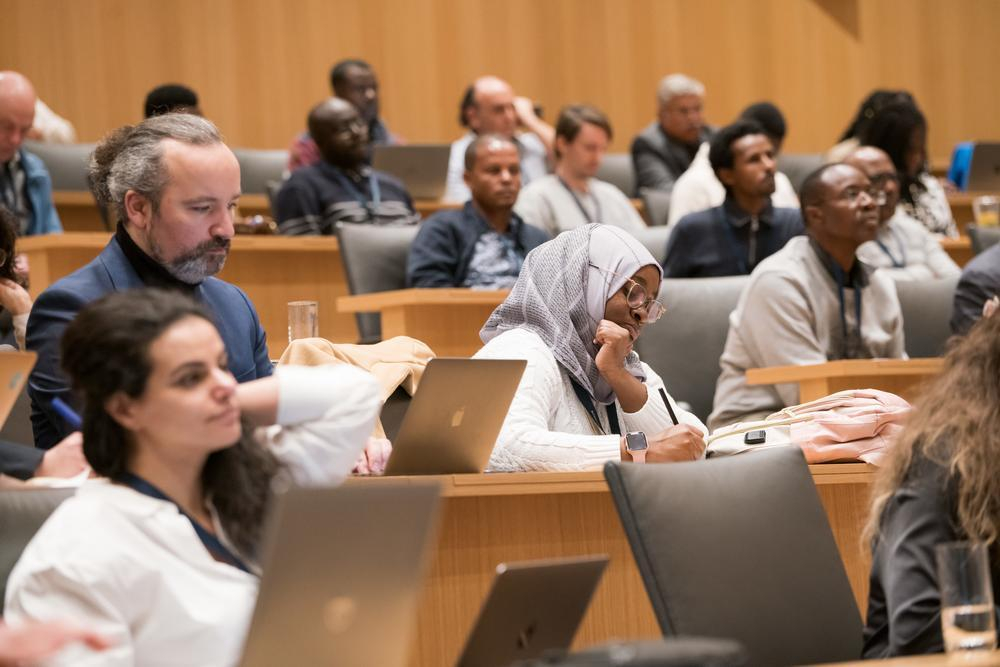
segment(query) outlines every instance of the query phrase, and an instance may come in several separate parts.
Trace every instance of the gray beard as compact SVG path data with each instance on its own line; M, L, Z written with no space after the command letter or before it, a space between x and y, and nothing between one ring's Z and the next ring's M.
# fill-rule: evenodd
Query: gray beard
M228 255L229 241L213 239L202 243L187 253L176 258L169 262L164 260L162 250L151 235L149 240L152 258L167 270L173 277L187 284L195 285L216 274L222 270ZM227 253L220 256L209 255L209 250L225 246Z

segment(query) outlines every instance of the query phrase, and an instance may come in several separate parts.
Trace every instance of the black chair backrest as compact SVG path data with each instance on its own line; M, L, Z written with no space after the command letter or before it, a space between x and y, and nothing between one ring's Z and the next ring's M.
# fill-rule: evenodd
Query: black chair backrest
M406 288L406 266L409 249L418 230L418 225L400 226L383 226L367 224L354 224L340 223L337 227L341 258L351 294L361 294ZM380 316L376 313L360 313L356 316L362 343L373 343L381 340Z
M628 197L633 197L635 193L635 175L630 153L610 153L605 155L603 160L596 174L596 178L611 183L617 187Z
M735 308L741 293L748 280L747 275L719 278L667 279L661 285L659 299L667 308L665 316L659 322L644 329L635 346L640 358L649 365L663 378L666 388L676 400L688 403L694 414L704 421L711 412L717 379L720 374L719 359L724 349L729 325L729 315Z
M0 570L0 614L2 614L7 580L11 571L28 543L48 517L60 503L74 493L76 489L18 489L0 491Z
M241 187L243 193L268 194L268 181L281 181L288 161L288 151L282 150L234 149L234 153L239 163L241 172Z
M604 472L663 635L708 635L737 640L747 648L751 664L774 666L823 663L855 659L861 654L862 623L834 538L804 457L798 447L785 447L729 457L684 463L649 465L607 463Z
M944 354L946 344L952 333L950 326L955 291L958 281L957 277L920 281L896 281L896 289L900 304L902 316L906 351L911 358L936 357Z
M52 181L53 190L68 191L90 191L87 179L87 171L90 158L96 145L91 143L81 144L60 144L26 141L23 146L25 150L38 156L44 163Z
M974 255L977 255L994 245L1000 240L1000 227L995 226L989 227L981 227L972 222L966 225L967 233L970 239L971 245Z

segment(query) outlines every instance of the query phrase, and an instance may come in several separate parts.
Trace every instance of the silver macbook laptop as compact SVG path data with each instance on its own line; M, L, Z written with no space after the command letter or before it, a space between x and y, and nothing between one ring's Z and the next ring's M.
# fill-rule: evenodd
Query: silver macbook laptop
M454 474L482 472L486 466L526 365L527 361L459 358L435 358L429 362L404 417L385 471L385 475Z
M240 666L245 667L272 667L276 665L336 665L344 667L406 666L429 545L434 541L440 491L436 483L398 484L389 481L330 488L293 489L277 496L275 511L268 524L259 594Z
M569 648L609 560L606 555L523 562L499 565L492 587L458 661L458 667L503 667L516 661L537 658L547 651L556 649L565 650Z
M970 163L967 190L975 192L988 191L993 192L1000 191L1000 143L976 142Z
M377 170L386 172L401 180L412 198L418 200L440 200L445 191L451 144L411 144L398 146L375 146L373 162L373 167Z

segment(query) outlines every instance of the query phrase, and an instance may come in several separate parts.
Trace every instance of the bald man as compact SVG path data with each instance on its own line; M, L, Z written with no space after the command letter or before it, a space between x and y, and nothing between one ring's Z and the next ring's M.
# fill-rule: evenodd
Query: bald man
M470 191L465 181L465 155L468 148L477 135L494 134L512 140L517 147L520 155L521 175L523 186L548 173L555 134L554 128L539 118L530 99L516 96L509 83L494 76L483 76L467 88L460 106L460 123L469 129L466 135L452 143L444 199L448 201L465 202L470 198ZM520 133L519 126L528 130Z
M906 213L898 204L900 199L900 186L896 170L889 156L881 149L870 145L854 149L843 162L858 168L869 178L873 187L882 192L886 200L879 208L879 229L876 239L861 246L858 250L858 257L868 265L879 268L897 281L910 281L957 277L962 271L942 247L940 241L921 223Z
M353 104L339 97L331 97L313 108L308 117L309 132L318 147L322 159L314 164L295 171L283 185L275 199L275 209L281 233L289 235L334 235L337 223L412 224L419 220L410 197L402 183L391 175L373 170L367 162L371 141L367 124Z
M41 159L25 150L22 145L32 128L35 117L36 93L30 81L18 72L0 71L0 204L12 212L17 219L19 236L36 235L61 232L62 228L52 200L52 190L51 179Z

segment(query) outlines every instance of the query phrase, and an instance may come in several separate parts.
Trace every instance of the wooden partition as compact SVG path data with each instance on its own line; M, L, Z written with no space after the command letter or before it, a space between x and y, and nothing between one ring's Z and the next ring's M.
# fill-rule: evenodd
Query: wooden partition
M139 119L146 91L171 80L187 83L199 91L202 110L219 124L232 146L283 147L302 129L308 108L329 94L328 73L331 63L348 56L367 58L380 74L383 114L392 129L412 141L449 141L458 135L457 106L463 89L477 74L494 73L510 80L519 93L536 98L551 121L562 104L585 101L599 105L609 114L616 131L612 150L626 150L631 137L653 118L655 87L662 75L681 70L701 79L708 88L706 115L714 125L729 122L744 106L762 99L774 100L787 114L790 131L785 148L794 152L820 152L836 141L864 95L876 87L907 88L914 93L929 117L931 155L936 163L948 158L954 142L974 138L1000 139L1000 88L994 85L995 29L1000 23L1000 3L988 0L597 0L296 0L0 0L0 64L27 73L49 105L75 123L82 141L95 141L111 128Z

